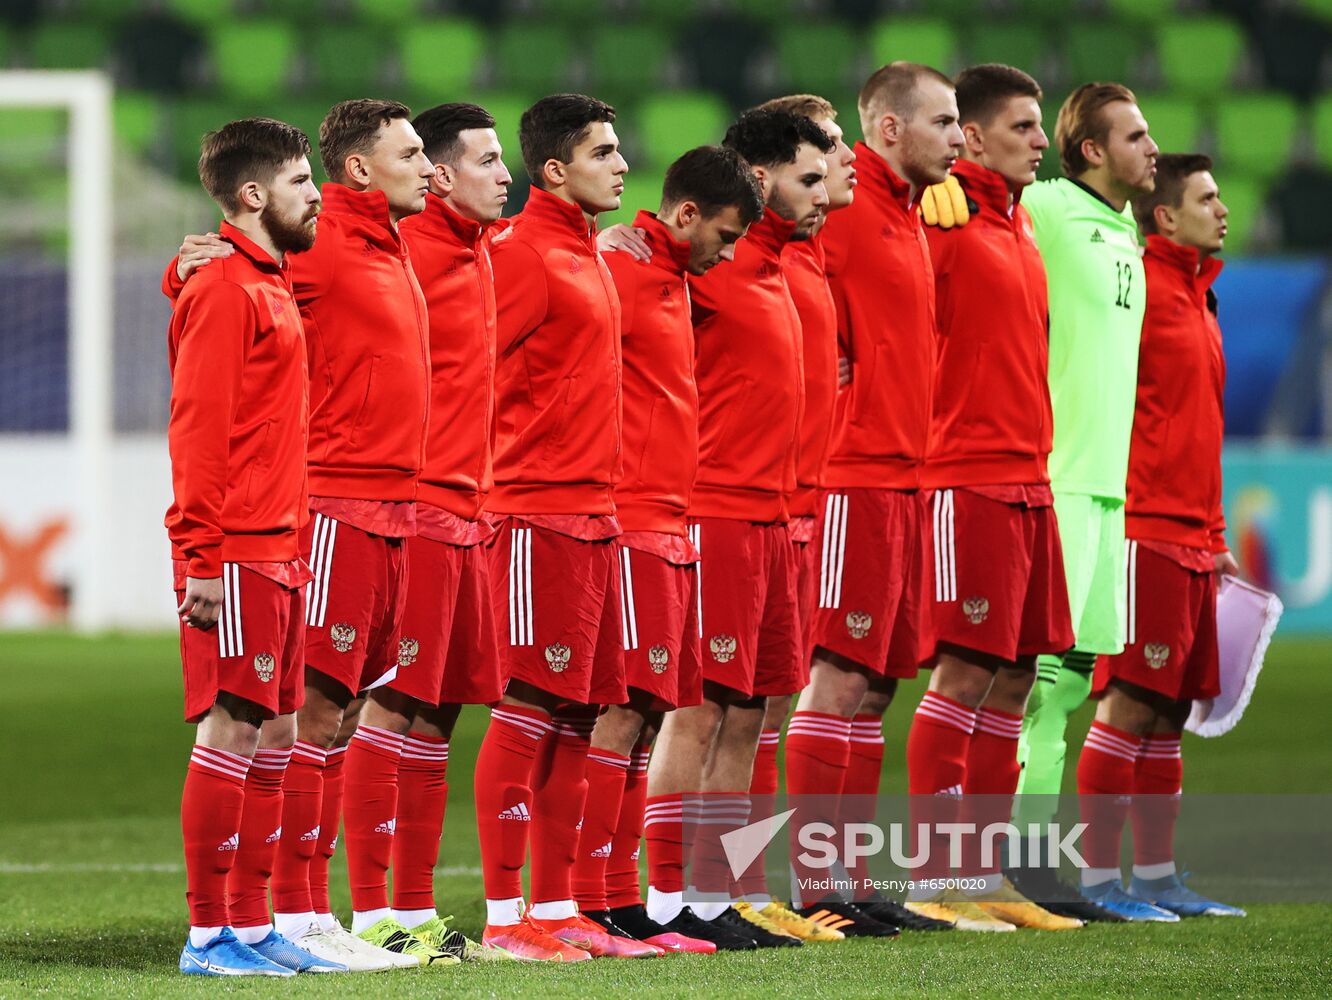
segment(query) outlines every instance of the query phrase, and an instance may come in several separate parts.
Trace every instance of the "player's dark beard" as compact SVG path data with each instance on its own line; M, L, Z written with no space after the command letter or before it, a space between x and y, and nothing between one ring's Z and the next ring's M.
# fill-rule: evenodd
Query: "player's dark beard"
M318 206L312 207L297 221L282 217L270 205L261 212L260 223L278 251L282 253L295 253L307 251L314 245L316 230L314 222L318 212Z

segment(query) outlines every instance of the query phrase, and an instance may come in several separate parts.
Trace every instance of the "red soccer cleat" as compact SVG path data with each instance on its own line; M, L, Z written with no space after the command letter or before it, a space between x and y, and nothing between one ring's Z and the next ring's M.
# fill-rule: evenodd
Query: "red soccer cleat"
M530 922L541 931L569 945L581 949L595 957L634 958L660 957L664 954L664 950L648 943L609 934L604 928L579 913L570 918L547 920L529 918Z
M645 939L645 943L649 943L669 953L715 954L717 950L716 944L710 941L694 938L675 932L670 931Z
M519 961L572 962L589 960L594 956L587 951L548 933L534 922L526 918L515 925L486 925L482 937L482 948L502 952Z

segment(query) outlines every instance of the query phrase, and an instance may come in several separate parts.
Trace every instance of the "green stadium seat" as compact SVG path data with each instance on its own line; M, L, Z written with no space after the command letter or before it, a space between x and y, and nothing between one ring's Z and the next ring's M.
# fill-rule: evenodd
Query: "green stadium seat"
M7 25L0 23L0 69L12 65L15 53L15 49L13 33Z
M250 113L278 114L278 109L272 107L262 110L212 98L178 101L171 113L171 150L177 175L183 180L194 179L197 184L197 164L203 135L218 128L229 121Z
M1332 94L1327 94L1317 99L1313 106L1312 125L1314 152L1319 163L1326 167L1332 168Z
M709 93L675 92L650 97L641 104L634 116L646 154L647 163L663 170L683 152L699 145L720 143L724 136L730 117L727 107L718 97Z
M842 91L852 84L848 72L856 72L858 42L849 26L835 22L803 23L790 23L780 30L775 43L780 74L792 91L811 91L819 94Z
M1258 179L1268 179L1281 173L1289 161L1298 130L1300 113L1293 99L1282 93L1232 95L1217 104L1215 115L1218 165L1228 172L1242 172Z
M508 22L501 27L494 44L499 76L506 84L520 88L550 92L569 90L569 69L574 50L571 37L565 29L555 24L529 23L521 19Z
M1265 185L1254 178L1222 172L1214 174L1218 184L1220 198L1229 211L1227 218L1228 231L1225 246L1226 253L1232 254L1247 249L1252 238L1254 230L1261 216L1266 195Z
M1110 13L1119 20L1146 25L1154 25L1173 18L1175 14L1175 4L1169 0L1108 0L1107 6Z
M1281 220L1282 245L1289 249L1322 254L1332 245L1332 176L1326 170L1296 169L1282 178L1271 193Z
M233 20L236 6L235 0L167 0L165 6L168 11L184 21L203 27L218 25Z
M758 22L778 25L796 20L802 21L806 27L810 27L813 19L797 17L801 0L735 0L734 6L737 12L743 16Z
M211 30L210 47L213 63L219 83L226 93L241 99L267 99L281 95L297 50L295 29L283 22L270 20L249 20L217 25Z
M136 155L145 155L159 135L162 127L162 111L158 100L146 92L120 91L115 95L113 103L113 129L116 139Z
M600 26L593 32L591 48L591 75L594 82L593 91L613 104L660 86L671 52L673 38L661 25L644 22L625 24L611 22Z
M617 223L631 223L639 210L645 209L654 212L660 207L664 171L656 171L649 169L636 170L632 167L624 177L625 187L621 200L621 206L618 210L598 216L598 224L601 229Z
M7 164L20 164L22 173L27 176L33 173L32 166L58 165L62 160L68 128L68 115L62 108L21 108L0 106L0 143L5 155L0 160Z
M431 20L404 28L400 36L402 71L408 91L415 95L435 95L434 104L459 96L471 85L486 49L486 41L483 31L471 21L460 19Z
M355 19L367 24L395 27L406 25L419 19L423 9L423 0L351 0L351 10Z
M1001 63L1021 69L1042 82L1045 66L1050 60L1051 44L1044 27L1037 22L985 22L976 24L971 31L966 45L968 66L986 63Z
M518 136L520 120L523 112L536 100L525 95L507 92L491 92L470 95L465 98L485 108L496 119L496 132L502 146L504 162L514 179L514 189L525 186L525 173ZM513 196L511 187L511 202Z
M1198 151L1203 118L1198 103L1191 98L1166 95L1147 95L1139 97L1139 105L1148 123L1151 136L1164 153Z
M1195 17L1164 23L1157 30L1156 47L1164 79L1170 89L1200 96L1216 97L1230 83L1238 68L1244 52L1245 42L1241 29L1232 21L1219 17Z
M636 8L644 19L652 22L671 25L677 25L693 19L698 12L701 0L638 0Z
M1327 23L1332 24L1332 0L1302 0L1300 7L1306 13Z
M876 67L895 61L903 60L925 64L950 74L957 68L958 41L955 30L949 22L941 19L894 16L880 19L871 27L869 48L872 61Z
M510 12L516 17L533 17L567 25L583 25L603 20L606 10L605 0L529 0L521 9L521 14L517 9Z
M1065 32L1063 48L1066 60L1066 82L1075 86L1092 81L1126 82L1138 78L1137 65L1143 53L1144 46L1140 37L1132 28L1111 22L1070 22Z
M33 29L28 42L28 56L32 67L40 69L90 69L104 67L110 55L111 39L108 33L98 25L82 23L46 21Z
M369 25L335 24L316 26L311 30L307 51L314 81L322 91L334 91L349 94L358 93L364 95L378 92L383 78L384 59L387 47L382 33Z
M1012 0L1010 5L1016 15L1051 22L1062 23L1069 18L1071 5L1069 0Z

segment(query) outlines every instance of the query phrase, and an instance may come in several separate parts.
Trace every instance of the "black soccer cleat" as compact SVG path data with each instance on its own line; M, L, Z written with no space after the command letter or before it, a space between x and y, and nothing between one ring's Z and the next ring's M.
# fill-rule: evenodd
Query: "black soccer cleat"
M755 950L758 946L757 941L742 928L732 929L712 921L704 921L695 914L690 907L685 906L676 917L662 926L666 931L675 933L688 937L712 942L720 950ZM753 927L736 915L746 928Z
M590 918L607 927L612 926L619 928L625 935L638 940L645 940L671 931L667 927L651 919L647 914L645 905L640 904L610 909L606 911L585 914ZM602 922L604 916L607 922Z
M1007 868L1004 873L1015 889L1029 900L1057 915L1081 920L1085 922L1125 922L1123 917L1087 899L1077 890L1060 880L1055 869L1041 867Z
M597 924L611 936L637 940L642 940L637 935L630 932L617 923L608 909L598 911L580 911L583 915Z
M782 948L802 946L803 942L792 936L772 933L746 919L732 907L727 907L719 917L707 922L712 926L719 927L737 934L746 936L751 939L758 948Z
M795 910L802 916L820 925L841 931L847 937L867 937L888 938L900 935L899 926L894 922L881 921L854 905L834 896L829 896L817 903Z
M954 929L954 925L946 921L938 920L914 912L900 904L877 893L869 899L857 901L854 905L865 914L879 922L896 926L903 930L916 931L941 931Z

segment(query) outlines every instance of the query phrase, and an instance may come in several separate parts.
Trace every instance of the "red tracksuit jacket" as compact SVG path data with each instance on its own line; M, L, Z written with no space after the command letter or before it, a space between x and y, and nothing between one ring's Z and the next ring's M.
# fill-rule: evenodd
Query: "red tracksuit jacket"
M824 479L829 487L918 488L927 447L934 378L936 344L933 270L916 203L909 202L909 184L897 177L882 158L862 143L856 145L859 184L854 204L831 215L821 234L831 287L837 305L840 346L852 363L852 383L838 395L832 449Z
M700 465L689 512L695 517L717 517L760 522L789 521L789 503L795 488L796 441L804 399L803 358L800 321L782 272L782 252L795 227L767 208L763 216L736 245L735 259L689 281L696 341L696 371L700 401Z
M837 309L828 281L820 233L812 239L789 243L782 252L783 271L800 320L804 366L805 399L798 439L796 470L797 486L791 502L791 516L815 515L831 440L838 389Z
M429 194L424 212L403 220L400 227L411 256L412 267L425 297L430 329L431 394L430 419L425 462L417 494L418 500L474 522L479 516L492 484L492 438L494 426L494 385L496 318L494 279L484 229L477 223L463 218L438 197Z
M1217 258L1201 260L1197 251L1153 234L1147 238L1145 258L1147 301L1140 351L1138 385L1127 482L1126 535L1131 538L1218 552L1225 551L1221 466L1225 363L1211 286L1222 266Z
M621 251L604 255L619 294L622 316L624 419L623 475L614 492L617 517L624 531L647 531L686 536L686 513L697 469L699 397L694 375L694 338L685 274L690 252L689 243L676 241L653 213L640 211L633 224L645 231L654 255L644 263Z
M172 388L168 434L175 497L165 519L175 559L187 561L186 574L198 578L220 577L223 562L290 562L299 558L299 533L308 515L305 456L308 428L308 386L303 329L287 266L282 267L237 229L223 221L219 233L236 248L230 257L213 262L190 281L175 303L168 335Z
M620 307L618 293L580 208L536 187L512 227L491 240L498 315L497 408L494 479L489 508L499 513L599 515L614 514L613 487L618 474L621 433Z
M1001 174L961 159L953 170L967 194L980 208L969 224L949 230L930 228L927 233L935 274L939 343L930 450L922 485L940 487L1048 484L1047 457L1052 445L1053 422L1048 384L1048 310L1046 277L1027 212L1017 203L1009 210L1007 184Z

